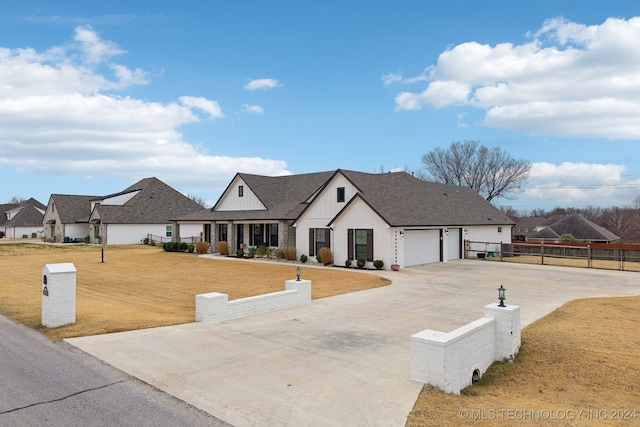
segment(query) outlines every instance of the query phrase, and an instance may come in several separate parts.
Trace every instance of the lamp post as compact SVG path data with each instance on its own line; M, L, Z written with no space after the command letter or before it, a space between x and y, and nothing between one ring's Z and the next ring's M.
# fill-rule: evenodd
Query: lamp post
M300 281L301 266L297 266L296 271L297 278L296 281Z
M497 289L499 293L498 299L500 300L498 307L506 307L505 303L504 305L504 300L506 299L505 295L506 287L505 289L502 285Z

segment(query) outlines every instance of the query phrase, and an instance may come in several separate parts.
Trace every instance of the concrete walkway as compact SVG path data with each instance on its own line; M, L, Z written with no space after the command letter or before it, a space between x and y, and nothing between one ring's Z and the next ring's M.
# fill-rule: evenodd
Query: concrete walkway
M427 328L448 331L482 317L484 305L497 301L497 288L503 284L507 289L507 304L521 305L522 326L529 324L570 300L594 296L640 295L639 273L514 264L474 260L465 260L381 273L394 281L390 286L317 300L310 305L213 324L197 323L98 336L68 339L70 343L120 369L235 426L271 425L288 426L403 426L422 387L421 383L410 380L410 335Z

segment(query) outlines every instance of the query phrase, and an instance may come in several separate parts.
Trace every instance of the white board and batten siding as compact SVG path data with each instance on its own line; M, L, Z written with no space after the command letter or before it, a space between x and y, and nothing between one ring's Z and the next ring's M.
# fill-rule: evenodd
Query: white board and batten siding
M256 195L252 192L247 184L243 180L238 177L236 177L223 196L216 208L217 211L255 210L266 210L266 208ZM242 197L239 196L239 189L242 185Z
M424 264L440 262L440 230L436 229L414 230L404 230L404 263L405 267L414 266Z

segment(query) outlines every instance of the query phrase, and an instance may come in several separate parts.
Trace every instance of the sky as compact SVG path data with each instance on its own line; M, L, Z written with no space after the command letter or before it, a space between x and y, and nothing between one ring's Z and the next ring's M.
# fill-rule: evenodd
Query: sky
M142 178L155 176L183 193L199 197L212 206L237 172L271 175L296 174L341 169L374 172L400 170L423 171L421 156L438 147L446 149L452 142L474 140L532 163L529 182L515 198L493 200L496 206L510 206L522 213L555 207L632 206L640 193L640 8L636 0L525 2L503 1L284 1L73 1L27 1L4 3L0 28L0 204L14 197L33 197L46 204L51 194L106 195L119 192Z

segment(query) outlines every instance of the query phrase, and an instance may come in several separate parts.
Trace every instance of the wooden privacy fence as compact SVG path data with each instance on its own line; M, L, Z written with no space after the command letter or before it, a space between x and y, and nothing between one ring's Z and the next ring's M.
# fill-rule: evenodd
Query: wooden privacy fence
M495 259L503 261L557 265L592 268L613 269L627 271L640 271L640 245L628 244L568 243L523 242L505 243L482 242L476 241L465 241L466 258Z

